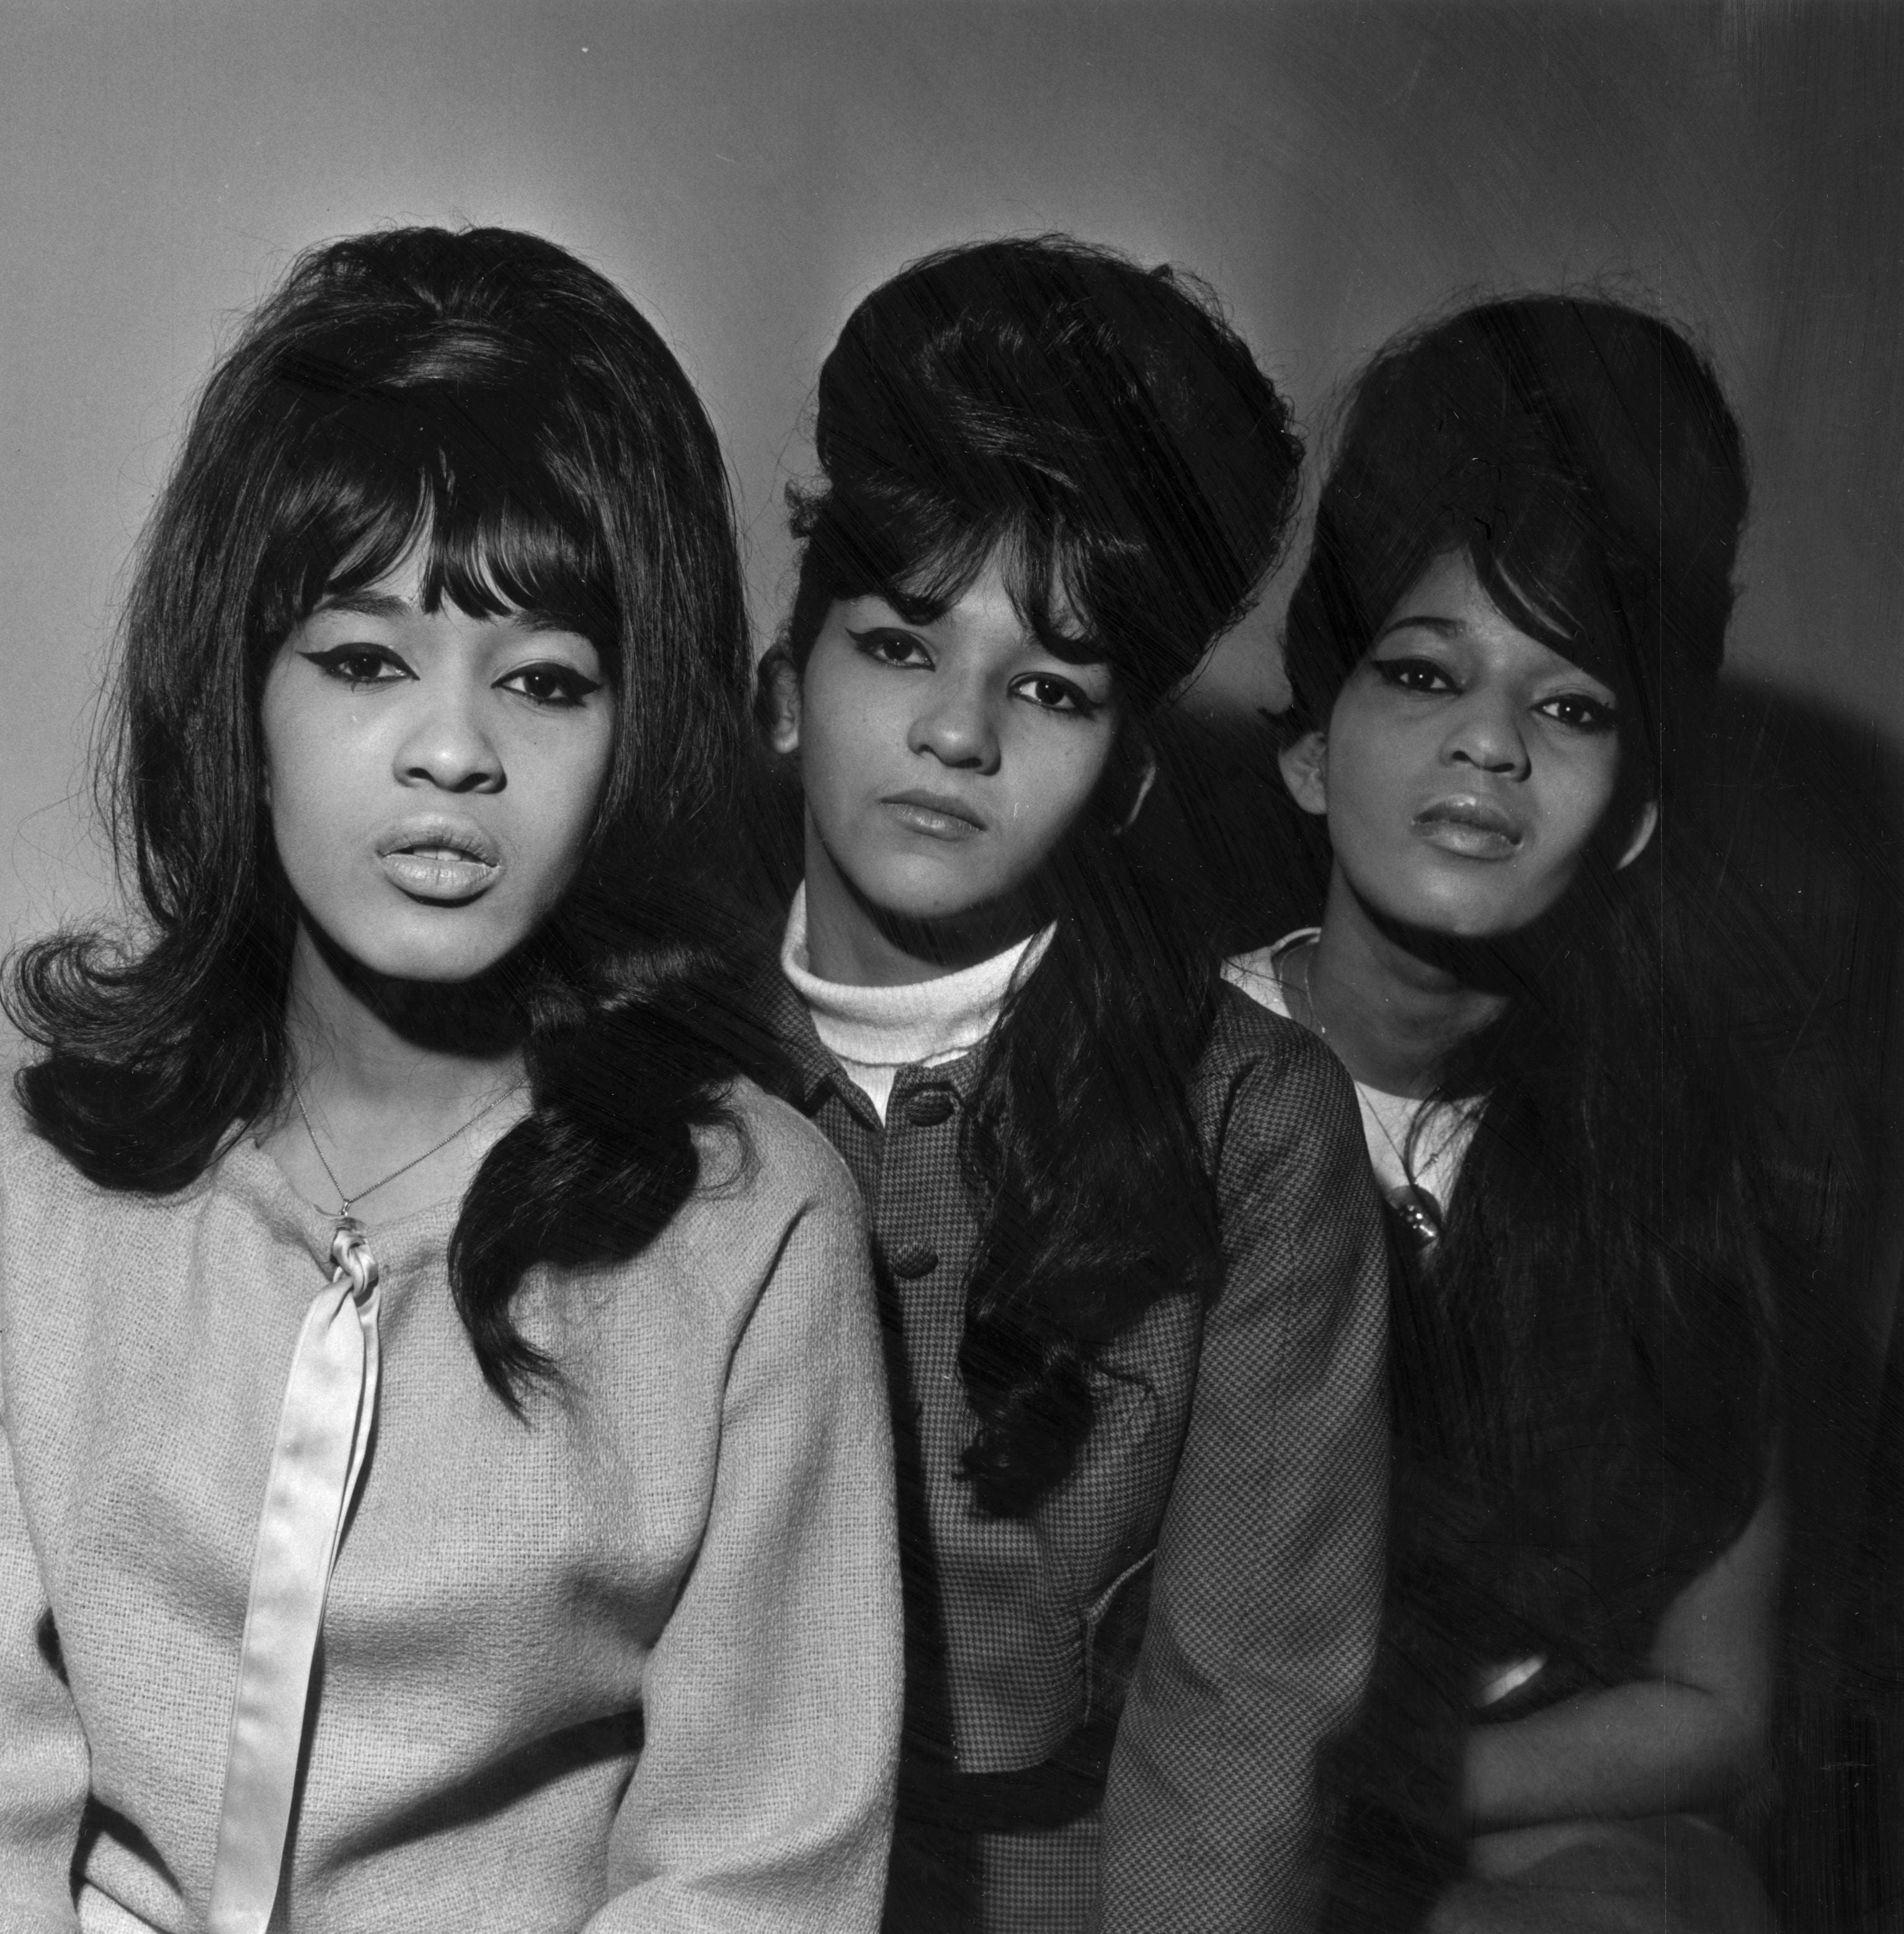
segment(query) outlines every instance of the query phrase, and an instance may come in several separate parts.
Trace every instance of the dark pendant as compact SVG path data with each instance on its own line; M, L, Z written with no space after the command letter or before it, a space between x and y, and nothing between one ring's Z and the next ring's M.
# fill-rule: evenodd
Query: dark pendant
M1439 1240L1443 1231L1444 1220L1442 1208L1432 1194L1416 1185L1406 1185L1390 1191L1387 1198L1412 1246L1417 1251L1426 1251Z

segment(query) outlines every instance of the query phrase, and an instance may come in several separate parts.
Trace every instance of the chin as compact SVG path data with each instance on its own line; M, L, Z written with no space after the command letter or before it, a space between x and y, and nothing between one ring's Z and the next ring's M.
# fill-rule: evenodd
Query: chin
M1507 941L1535 925L1548 908L1529 909L1524 907L1441 902L1396 911L1390 916L1400 925L1450 940L1477 943Z
M1562 894L1538 890L1545 883L1514 878L1511 867L1464 864L1411 870L1399 877L1375 875L1358 895L1383 920L1408 929L1457 941L1485 942L1507 939L1537 923Z
M377 934L338 937L342 947L361 966L384 979L427 984L458 985L473 981L493 969L515 948L522 935L498 935L493 929L459 931L451 924L456 913L438 913L421 921L400 917Z
M476 954L447 958L441 953L427 954L386 950L378 957L362 960L360 964L382 979L390 981L449 987L465 985L479 980L505 958L508 950L485 951Z
M909 922L932 923L958 920L981 911L997 903L1001 894L987 884L975 884L966 878L947 878L940 869L905 867L892 869L872 880L853 883L866 902L887 917Z

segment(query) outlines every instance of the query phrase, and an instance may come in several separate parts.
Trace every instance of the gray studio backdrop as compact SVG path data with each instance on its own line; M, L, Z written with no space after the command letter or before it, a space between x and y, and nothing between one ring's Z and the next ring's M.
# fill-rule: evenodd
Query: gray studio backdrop
M911 254L981 233L1063 228L1192 267L1213 282L1312 424L1337 379L1392 330L1460 290L1617 277L1689 321L1713 350L1747 423L1759 485L1736 661L1892 743L1904 744L1899 465L1904 445L1899 9L1815 5L572 5L561 0L417 0L364 7L180 0L6 0L0 11L0 573L7 622L0 634L0 941L101 902L107 874L83 793L90 709L127 552L210 355L301 246L368 225L411 221L494 221L541 230L618 277L657 320L708 398L730 453L749 529L758 624L771 630L785 588L781 487L807 459L801 423L818 360L854 298ZM1231 641L1203 693L1217 707L1274 698L1273 624Z

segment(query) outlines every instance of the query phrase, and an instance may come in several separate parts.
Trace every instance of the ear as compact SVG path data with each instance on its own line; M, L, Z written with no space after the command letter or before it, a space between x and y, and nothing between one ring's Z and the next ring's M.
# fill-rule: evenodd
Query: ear
M764 655L756 670L755 716L764 736L773 752L789 755L799 749L801 721L800 677L789 653L777 644Z
M1138 767L1133 781L1130 802L1115 830L1120 834L1126 831L1134 824L1156 781L1158 765L1154 752L1146 743L1138 751Z
M1625 848L1616 863L1616 870L1624 869L1638 858L1653 836L1659 821L1659 809L1656 801L1648 800L1642 807Z
M1286 788L1297 805L1306 812L1321 817L1327 809L1326 780L1327 751L1325 734L1313 729L1305 733L1278 753L1278 761Z

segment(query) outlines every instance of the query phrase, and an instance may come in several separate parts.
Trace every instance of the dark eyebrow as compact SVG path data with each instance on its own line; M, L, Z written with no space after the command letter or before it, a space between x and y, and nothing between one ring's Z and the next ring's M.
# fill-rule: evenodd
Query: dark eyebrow
M1038 649L1067 664L1081 667L1103 664L1116 669L1108 652L1093 634L1069 634L1050 627L1034 625L1028 628L1032 643ZM917 631L928 630L949 613L950 605L913 597L893 586L858 593L859 598L884 604L900 617L904 628ZM852 631L856 637L887 627L875 624Z
M875 587L855 594L841 601L883 604L898 616L904 628L924 629L935 623L950 609L947 604L910 595L893 587ZM865 631L891 628L876 622L860 628Z
M312 616L339 613L381 619L401 619L416 614L418 608L409 601L390 594L368 589L325 595L314 609ZM532 610L511 610L502 613L504 619L529 633L574 632L581 635L575 621L557 613Z
M1447 637L1458 636L1465 628L1460 619L1433 614L1412 614L1390 621L1378 633L1373 642L1378 644L1396 631L1405 628L1426 628L1439 636Z
M503 622L512 622L529 633L565 633L583 637L586 642L594 643L574 619L557 613L535 610L511 610L503 613Z
M1114 676L1117 667L1099 640L1091 633L1074 635L1041 628L1033 631L1034 640L1042 649L1059 661L1080 668L1098 664L1107 665Z
M367 590L324 595L315 608L312 615L335 612L380 619L398 619L410 615L415 608L408 601L390 594Z

